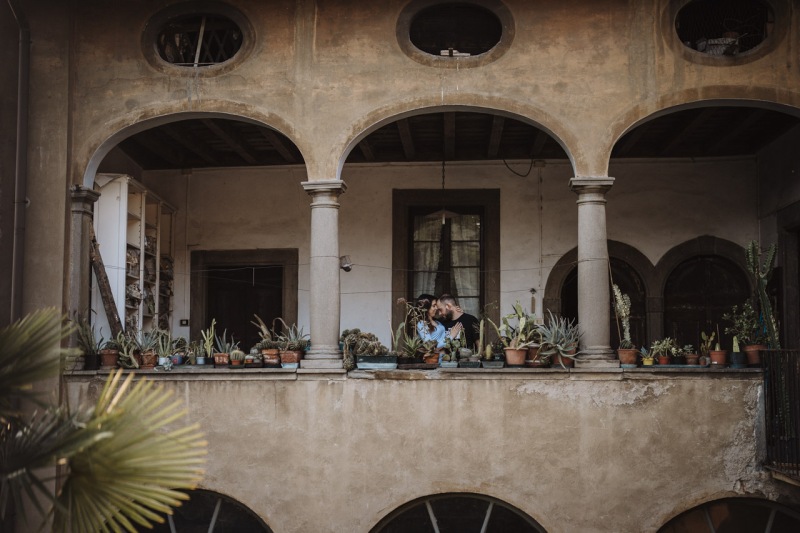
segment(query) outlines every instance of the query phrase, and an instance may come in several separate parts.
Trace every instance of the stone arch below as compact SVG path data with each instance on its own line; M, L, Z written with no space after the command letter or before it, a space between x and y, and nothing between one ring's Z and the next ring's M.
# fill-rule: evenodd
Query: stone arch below
M732 497L708 501L677 514L658 529L658 533L688 533L697 531L800 531L800 511L767 499L739 497Z
M246 531L256 533L269 533L273 531L258 514L241 502L227 495L214 491L203 489L196 489L189 492L190 499L179 506L174 508L172 516L166 516L164 523L155 525L152 530L156 533L170 533L174 531L218 531Z

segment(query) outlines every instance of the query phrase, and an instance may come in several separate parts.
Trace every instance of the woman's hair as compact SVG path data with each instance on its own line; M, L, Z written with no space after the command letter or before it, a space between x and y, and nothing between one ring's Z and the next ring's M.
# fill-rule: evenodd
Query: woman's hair
M425 318L425 325L430 332L435 331L436 327L428 318L427 311L429 311L434 303L437 299L434 295L424 293L419 295L416 301L418 307L426 311Z

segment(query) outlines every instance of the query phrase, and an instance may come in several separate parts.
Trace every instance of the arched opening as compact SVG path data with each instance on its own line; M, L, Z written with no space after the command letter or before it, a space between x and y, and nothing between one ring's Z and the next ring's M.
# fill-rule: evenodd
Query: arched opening
M547 175L563 177L562 185L568 180L569 157L560 141L542 127L520 117L497 111L471 111L462 108L408 115L383 123L353 143L342 174L350 183L377 183L392 196L391 219L385 220L391 229L392 253L392 297L412 299L419 294L452 294L469 314L479 316L488 307L489 316L497 322L501 302L500 281L503 271L500 264L500 206L502 196L504 209L515 209L522 192L540 188ZM402 309L393 305L393 324L402 321ZM518 208L537 211L527 203ZM352 186L352 201L359 192ZM523 292L530 299L527 287Z
M697 256L684 261L673 270L666 281L664 289L664 335L678 340L679 345L692 344L696 349L701 339L701 332L717 332L717 339L727 350L732 344L732 338L724 332L725 324L722 319L722 315L730 310L733 305L740 305L750 297L749 284L745 273L735 264L726 258L718 256Z
M790 533L800 530L800 514L794 509L771 501L752 498L726 498L705 503L684 512L672 519L659 529L658 533L751 533L755 532Z
M371 530L372 533L392 533L449 531L497 533L544 533L545 529L532 518L515 508L500 500L486 496L474 494L442 494L420 498L408 503L393 511Z
M110 293L125 331L144 331L158 328L171 331L174 336L196 339L214 318L218 330L240 342L240 349L249 350L259 339L251 320L256 313L269 325L275 317L283 317L290 325L298 319L298 250L309 238L302 230L284 230L280 208L306 200L299 183L305 176L304 159L298 147L284 134L252 119L212 113L160 117L147 128L138 123L116 134L104 157L99 149L91 184L100 196L94 207L95 230L111 291L103 292L95 279L92 289L92 308L98 331L107 337L111 330L106 295Z
M620 259L611 256L610 261L613 280L623 294L627 294L631 300L631 314L630 318L631 340L635 346L643 346L647 340L647 312L646 308L647 292L644 282L639 274L631 265ZM578 321L578 290L577 265L568 274L561 290L561 316ZM611 346L619 346L621 326L617 324L612 302L612 307L609 324L610 332Z
M216 492L200 489L189 491L190 499L174 509L174 514L164 516L165 522L147 530L157 533L166 533L190 531L227 532L271 533L272 529L253 511L241 503L229 497Z

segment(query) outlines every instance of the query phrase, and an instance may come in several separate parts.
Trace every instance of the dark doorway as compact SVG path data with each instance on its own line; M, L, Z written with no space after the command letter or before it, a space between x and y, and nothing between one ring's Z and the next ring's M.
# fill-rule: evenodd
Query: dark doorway
M205 274L208 278L207 289L208 315L216 319L218 332L227 331L227 335L240 342L240 348L246 351L259 341L257 331L251 323L256 313L269 326L275 318L283 316L282 298L284 270L282 265L253 266L249 265L234 265L230 266L209 268Z
M240 348L247 352L259 339L257 329L251 323L256 313L271 327L273 319L280 316L290 325L297 322L298 260L298 249L267 249L261 250L192 251L191 304L191 338L199 338L201 330L208 327L212 319L216 319L216 329L219 335L225 330L240 343Z

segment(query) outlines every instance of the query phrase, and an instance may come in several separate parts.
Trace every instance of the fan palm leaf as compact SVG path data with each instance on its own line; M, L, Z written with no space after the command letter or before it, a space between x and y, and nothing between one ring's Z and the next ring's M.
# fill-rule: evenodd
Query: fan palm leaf
M134 381L131 373L122 381L122 370L110 376L86 425L88 430L101 430L112 434L108 438L100 439L69 458L69 475L58 497L59 505L55 508L54 531L135 531L133 523L147 528L154 522L163 522L163 516L189 497L179 489L194 489L202 476L207 446L197 424L174 428L166 427L179 421L187 413L177 407L170 392L145 379Z

